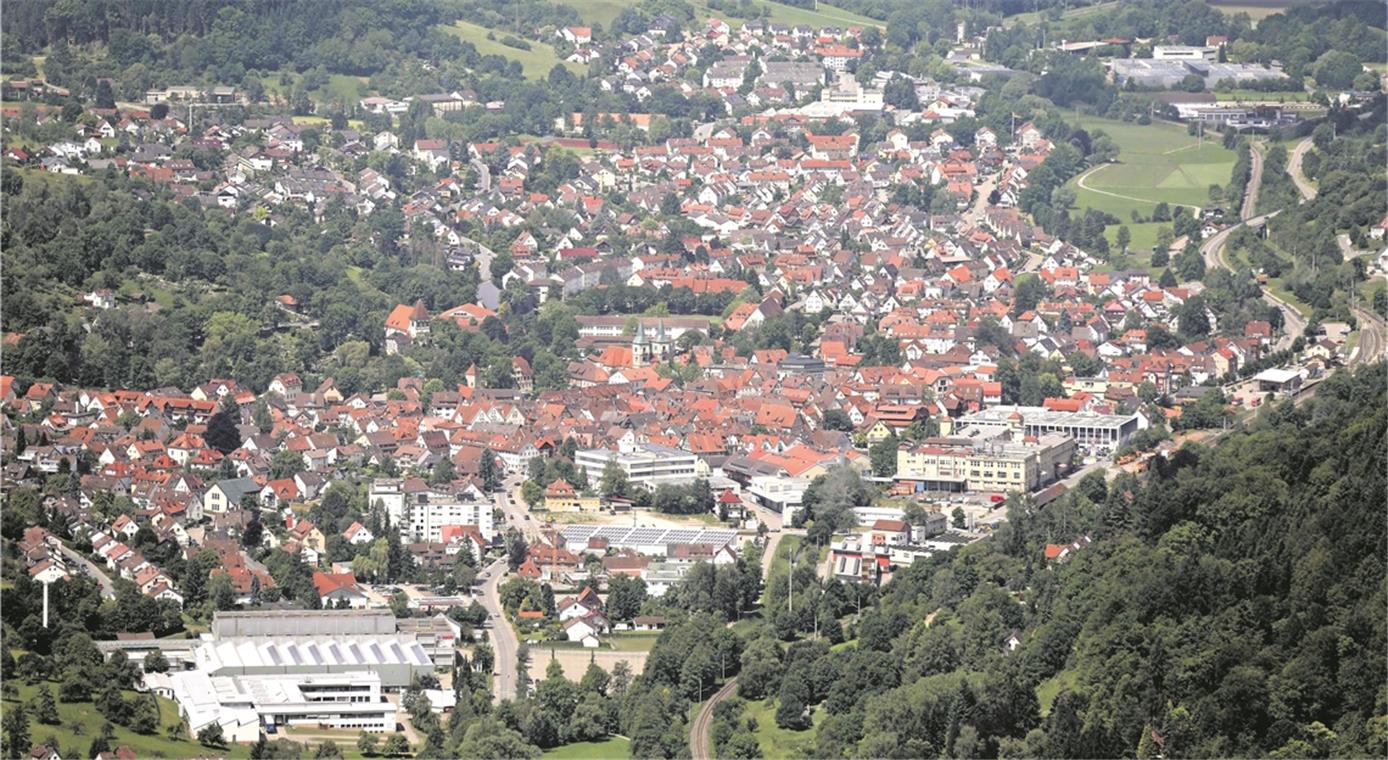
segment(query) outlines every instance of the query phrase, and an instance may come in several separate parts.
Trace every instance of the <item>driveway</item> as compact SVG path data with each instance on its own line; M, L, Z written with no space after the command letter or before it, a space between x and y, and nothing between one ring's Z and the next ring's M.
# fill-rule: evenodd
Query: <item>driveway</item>
M98 583L102 595L108 598L114 598L116 594L113 583L103 570L77 552L62 544L60 549L66 560L79 566Z

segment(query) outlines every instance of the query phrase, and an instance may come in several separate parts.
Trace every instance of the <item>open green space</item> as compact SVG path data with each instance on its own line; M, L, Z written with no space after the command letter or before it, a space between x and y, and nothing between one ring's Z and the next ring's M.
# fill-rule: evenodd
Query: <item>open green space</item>
M827 26L847 27L852 26L876 26L880 28L884 26L883 22L819 1L815 9L798 8L775 2L756 1L751 4L767 9L768 15L764 17L767 21L792 25L808 25L817 29ZM690 2L695 9L697 19L701 21L711 17L721 19L734 28L739 28L745 23L745 19L731 17L725 13L711 9L704 2Z
M1091 5L1068 9L1061 14L1061 18L1066 19L1074 18L1107 11L1113 9L1119 4L1116 0L1109 2L1103 2ZM1033 25L1039 22L1045 18L1045 12L1039 11L1031 11L1010 16L1003 22L1007 27L1022 23Z
M766 760L775 760L779 758L813 757L816 743L816 728L825 716L823 704L816 706L812 714L813 727L802 731L795 731L778 727L775 720L777 702L774 698L762 701L748 701L740 719L744 721L748 718L755 719L757 727L755 736Z
M635 632L633 633L612 633L608 640L613 649L620 651L638 651L649 652L659 637L660 633Z
M1311 94L1303 90L1299 91L1285 91L1271 92L1251 90L1237 90L1219 91L1214 93L1217 101L1266 101L1289 102L1302 102L1310 100Z
M1047 715L1055 699L1064 687L1073 686L1074 673L1070 671L1063 671L1042 682L1036 686L1036 695L1038 700L1041 716Z
M311 100L320 103L337 103L346 106L353 106L362 98L372 93L366 82L366 78L340 74L330 74L325 85L307 92ZM260 80L268 96L287 101L295 88L303 79L301 74L294 72L281 73L274 72L261 76Z
M563 61L551 45L533 40L524 40L531 46L528 51L502 44L500 39L512 33L492 29L466 21L459 20L450 25L441 26L443 30L473 44L480 55L497 55L520 62L525 76L531 79L544 78L556 64L562 64L578 75L584 68L577 64ZM497 39L487 39L489 33Z
M1081 210L1092 208L1112 214L1128 226L1133 238L1131 249L1149 248L1154 244L1157 229L1163 224L1132 223L1132 211L1148 217L1158 202L1199 207L1209 204L1208 187L1228 184L1236 153L1223 148L1217 135L1204 140L1187 134L1183 126L1161 122L1142 125L1071 112L1066 117L1091 133L1102 129L1119 147L1118 161L1082 172L1066 184L1077 192L1077 205ZM1116 235L1117 224L1106 229L1111 243Z
M542 756L556 760L612 760L618 758L627 758L630 754L630 740L622 737L611 736L605 739L598 741L568 744L545 751Z
M83 757L106 721L91 702L65 703L57 700L58 683L51 682L29 685L16 681L18 699L4 699L4 709L8 710L20 704L30 706L41 688L49 688L54 695L60 721L59 725L42 725L30 715L29 734L32 743L38 744L52 737L60 744L63 756ZM122 745L130 746L140 757L203 757L212 752L189 738L170 738L170 731L182 723L177 708L172 701L157 697L160 713L160 727L155 733L147 735L138 734L122 726L114 726L114 738L109 741L112 750ZM249 755L249 747L232 746L229 751L216 753L232 757L245 757ZM133 691L124 691L122 696L128 700L145 696Z
M612 21L619 15L621 11L633 5L623 0L568 0L559 4L569 6L578 12L579 16L586 25L600 25L605 29L610 29Z
M1307 3L1294 0L1231 0L1227 2L1219 0L1209 0L1208 4L1229 16L1244 12L1255 22L1274 14L1280 13L1290 8Z

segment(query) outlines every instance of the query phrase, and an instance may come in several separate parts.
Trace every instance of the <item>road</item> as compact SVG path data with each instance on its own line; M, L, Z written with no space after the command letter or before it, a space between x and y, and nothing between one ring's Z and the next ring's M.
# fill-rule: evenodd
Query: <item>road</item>
M724 686L705 703L692 723L690 740L691 756L694 760L713 760L714 756L709 740L710 729L715 707L720 702L732 695L737 685L737 679L734 677L726 682Z
M1249 141L1251 164L1249 180L1246 187L1246 191L1241 208L1240 219L1249 220L1256 212L1256 203L1261 181L1263 166L1263 160L1261 152L1256 143Z
M1289 303L1264 288L1263 299L1280 310L1283 315L1283 332L1274 347L1275 352L1290 348L1297 336L1304 333L1307 321L1297 309ZM1270 214L1254 217L1227 228L1212 236L1201 245L1201 252L1207 268L1221 268L1232 271L1223 256L1225 246L1230 235L1237 229L1245 224L1255 226L1262 224L1279 212L1273 212Z
M1316 190L1302 172L1302 165L1304 156L1313 145L1311 138L1307 137L1297 144L1290 154L1288 160L1288 172L1297 189L1305 201L1315 197Z
M92 578L98 583L102 595L108 598L115 598L116 594L113 583L103 570L72 549L64 544L60 544L60 550L67 560L83 568L88 576Z
M517 654L519 643L513 629L505 617L499 597L499 585L507 573L507 564L504 556L485 568L482 573L486 576L483 586L482 603L489 613L489 635L494 655L494 702L516 698L518 679Z

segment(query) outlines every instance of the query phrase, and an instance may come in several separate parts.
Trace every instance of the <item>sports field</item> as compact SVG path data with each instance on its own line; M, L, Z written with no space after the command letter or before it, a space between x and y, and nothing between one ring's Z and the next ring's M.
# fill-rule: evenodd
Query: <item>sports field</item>
M1100 129L1110 136L1119 148L1118 162L1092 168L1071 179L1067 185L1077 191L1077 205L1080 209L1093 208L1113 214L1129 227L1132 238L1131 248L1140 250L1152 247L1160 224L1131 222L1131 215L1134 210L1145 217L1150 215L1158 202L1202 208L1209 203L1208 189L1211 184L1228 184L1235 157L1235 152L1223 148L1217 135L1203 141L1188 135L1183 126L1158 122L1146 126L1067 112L1067 119L1092 133ZM1106 230L1111 241L1116 233L1117 224Z
M546 77L555 64L562 64L576 73L582 73L583 67L577 64L562 61L550 45L532 40L525 40L530 46L530 50L524 50L501 44L500 39L510 33L496 30L461 20L439 28L473 44L480 55L497 55L520 62L525 76L530 79L538 79ZM498 39L486 39L489 32Z

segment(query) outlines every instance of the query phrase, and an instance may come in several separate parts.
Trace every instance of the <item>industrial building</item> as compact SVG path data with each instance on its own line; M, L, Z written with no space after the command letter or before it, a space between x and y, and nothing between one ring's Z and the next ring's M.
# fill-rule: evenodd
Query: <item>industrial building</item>
M1177 87L1188 76L1194 75L1203 79L1205 89L1212 89L1222 80L1230 80L1237 83L1255 81L1280 79L1286 76L1281 67L1251 64L1210 62L1202 59L1153 59L1114 59L1107 62L1114 82L1121 85L1130 81L1136 86L1170 89Z
M1076 444L1071 436L1046 432L1032 441L993 432L986 436L933 439L922 446L898 450L896 482L914 484L919 491L1029 492L1063 476L1075 456Z
M397 527L404 542L440 542L444 527L475 525L485 541L491 542L495 536L493 505L484 495L472 492L451 493L427 486L421 479L378 479L373 482L368 498L371 505L381 502L391 525Z

